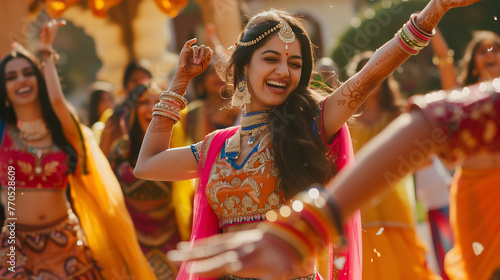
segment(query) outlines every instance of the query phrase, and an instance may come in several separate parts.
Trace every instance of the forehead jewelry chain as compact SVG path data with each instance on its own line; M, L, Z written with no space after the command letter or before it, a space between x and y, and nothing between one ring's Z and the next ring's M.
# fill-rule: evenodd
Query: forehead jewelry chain
M281 18L279 20L281 25L280 29L278 33L279 38L285 43L285 49L289 50L288 49L288 44L292 43L295 39L295 34L290 26L287 21Z
M285 43L285 49L288 49L288 45L294 41L296 36L288 22L284 19L277 16L276 15L276 19L279 23L274 27L266 31L255 39L248 42L242 42L241 40L244 33L239 36L237 45L245 47L253 45L257 43L270 34L277 30L278 30L278 35L280 39Z

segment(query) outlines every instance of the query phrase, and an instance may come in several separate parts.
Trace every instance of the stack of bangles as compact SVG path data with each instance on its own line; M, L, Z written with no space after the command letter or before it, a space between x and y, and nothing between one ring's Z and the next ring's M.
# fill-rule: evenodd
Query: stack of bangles
M412 55L417 55L419 52L421 50L429 44L430 40L436 32L434 28L431 34L422 30L416 25L416 20L417 14L412 14L409 20L396 34L397 40L399 45L403 50Z
M172 119L175 123L181 119L181 111L185 108L187 104L187 100L181 95L171 91L163 91L159 98L160 98L160 102L156 103L153 109L153 116L161 116L166 117Z
M286 205L281 207L278 213L270 210L266 215L268 222L260 224L260 228L265 232L264 238L268 240L275 245L282 245L283 249L287 249L297 256L303 265L310 260L317 252L326 247L331 243L338 245L341 253L347 252L347 241L344 235L341 214L331 195L327 194L322 188L311 188L310 190L299 193L293 198L290 206Z
M60 56L54 49L50 48L43 48L45 49L40 49L39 52L42 58L50 58L52 61L57 62L60 58Z

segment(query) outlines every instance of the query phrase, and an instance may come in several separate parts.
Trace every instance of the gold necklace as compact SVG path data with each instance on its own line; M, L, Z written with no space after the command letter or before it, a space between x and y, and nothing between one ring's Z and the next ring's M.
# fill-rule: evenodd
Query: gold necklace
M267 130L269 127L270 115L270 111L258 111L244 114L241 119L241 126L236 132L233 136L226 140L226 145L225 149L226 159L238 159L239 155L241 151L241 135L252 135L248 143L250 146L253 145L256 139L261 132Z
M44 120L41 118L38 119L33 121L24 121L18 120L17 123L17 128L19 129L21 138L26 141L35 141L40 140L47 136L49 131L48 130Z
M254 112L246 113L241 117L241 135L245 136L248 135L252 135L248 143L249 145L253 145L256 139L261 132L267 130L269 127L270 115L270 111L258 111Z

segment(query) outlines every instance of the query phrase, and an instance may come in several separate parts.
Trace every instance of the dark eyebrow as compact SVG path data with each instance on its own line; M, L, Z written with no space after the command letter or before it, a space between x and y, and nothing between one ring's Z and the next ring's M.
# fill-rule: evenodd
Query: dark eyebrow
M31 67L26 67L22 69L21 68L21 72L32 70L34 69ZM5 75L13 74L17 72L15 71L10 71L5 73L7 74Z
M278 52L273 50L266 50L264 51L260 54L270 53L280 56L282 55ZM300 55L296 55L294 56L289 57L292 58L297 58L302 60L302 57Z

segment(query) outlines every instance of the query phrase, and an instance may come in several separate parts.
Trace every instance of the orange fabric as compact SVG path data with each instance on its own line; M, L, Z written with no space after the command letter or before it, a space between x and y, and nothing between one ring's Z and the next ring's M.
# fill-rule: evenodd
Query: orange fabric
M250 154L241 169L235 170L231 163L219 154L214 163L211 171L216 174L210 176L206 190L207 198L218 218L219 224L219 228L229 225L260 220L264 219L266 212L270 210L278 210L286 201L284 191L282 185L277 180L279 172L274 163L269 147L270 143L267 136L258 144L256 143L257 150Z
M0 279L81 279L96 280L101 279L98 266L94 261L92 257L92 253L89 249L83 232L80 227L77 217L69 211L69 215L55 225L33 229L33 226L23 226L15 223L15 274L8 270L11 266L9 263L11 251L10 238L10 232L9 225L12 223L6 220L1 235L0 264Z
M425 257L426 248L416 236L414 229L409 229L390 227L384 227L383 233L379 234L380 227L363 228L363 279L382 279L386 280L413 279L417 280L432 279L437 280L442 278L437 275L433 274L428 270Z
M497 215L500 211L500 204L498 200L500 196L500 167L481 170L472 170L458 169L455 174L453 183L451 187L450 212L450 221L454 231L455 243L453 248L445 255L445 270L450 279L466 280L470 279L477 280L490 279L494 271L500 268L500 220Z
M177 16L180 11L187 5L188 1L189 0L155 0L156 3L160 10L170 16L173 17Z
M45 0L45 4L47 12L51 17L56 18L61 17L68 8L83 0ZM122 2L122 0L88 0L87 3L88 8L92 10L93 14L98 17L107 17L107 11L114 6ZM188 1L186 0L155 0L156 3L159 9L166 14L173 17L177 16L180 11L187 5Z

